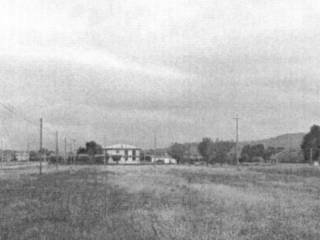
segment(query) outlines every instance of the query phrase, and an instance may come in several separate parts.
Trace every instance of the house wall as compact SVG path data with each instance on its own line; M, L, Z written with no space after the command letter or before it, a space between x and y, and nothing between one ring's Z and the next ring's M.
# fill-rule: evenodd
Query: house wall
M104 149L104 153L108 156L109 156L108 161L108 163L116 163L112 158L113 155L120 155L121 157L120 161L118 162L121 164L140 163L140 159L141 151L140 149Z
M151 162L155 163L159 161L161 161L165 164L177 164L177 163L176 159L169 157L153 156L151 156Z
M16 155L16 160L19 161L28 161L29 159L29 153L27 152L17 152Z

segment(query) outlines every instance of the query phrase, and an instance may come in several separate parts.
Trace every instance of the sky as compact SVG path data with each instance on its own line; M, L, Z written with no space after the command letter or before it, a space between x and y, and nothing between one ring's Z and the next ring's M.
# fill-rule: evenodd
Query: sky
M64 137L76 140L76 144L80 145L89 140L94 140L103 145L118 143L133 144L143 148L153 147L156 134L158 147L164 147L174 142L190 142L199 141L206 136L216 139L232 140L235 136L235 115L239 116L240 140L251 140L271 137L281 134L295 132L306 132L312 124L317 124L320 117L319 79L320 75L320 3L316 0L136 0L0 0L0 104L0 134L5 147L18 149L37 148L39 144L39 117L44 118L44 143L49 149L54 146L55 131L59 131L59 139L61 147Z

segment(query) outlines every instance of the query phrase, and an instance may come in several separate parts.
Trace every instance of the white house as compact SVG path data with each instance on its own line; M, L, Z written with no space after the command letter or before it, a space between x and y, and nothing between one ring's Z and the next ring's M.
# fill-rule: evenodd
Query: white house
M150 162L154 163L165 164L177 164L177 160L173 158L166 154L164 155L152 155L148 156Z
M17 161L28 161L29 159L29 152L25 151L19 151L15 152L15 157Z
M126 144L118 144L109 146L103 148L104 153L106 156L107 162L113 164L119 163L120 164L135 164L140 163L141 149L135 146Z

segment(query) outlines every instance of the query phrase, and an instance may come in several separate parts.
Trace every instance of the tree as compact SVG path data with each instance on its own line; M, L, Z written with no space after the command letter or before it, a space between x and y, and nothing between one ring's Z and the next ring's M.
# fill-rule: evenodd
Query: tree
M247 162L251 161L251 149L250 145L245 145L242 149L241 153L241 157L240 161L243 162Z
M264 146L263 144L256 144L258 145L253 145L251 148L251 157L262 157L263 159L265 151Z
M80 147L77 151L78 154L88 154L89 158L89 160L92 164L94 162L94 158L96 154L101 154L103 153L103 149L102 149L101 145L97 144L95 141L91 141L86 143L85 147Z
M320 126L316 125L313 125L310 129L309 133L306 134L303 139L301 146L302 151L306 162L310 162L314 159L318 159L319 157L320 137Z
M234 145L234 143L233 142L225 141L221 141L217 140L213 145L213 150L214 154L213 161L217 163L223 164L223 163L227 162L227 158L228 154Z
M248 162L255 161L255 159L265 159L266 152L263 144L258 144L256 145L245 145L242 150L241 155L241 162Z
M35 151L30 151L29 156L30 161L40 161L40 156L39 152Z
M209 138L203 138L201 142L199 143L198 148L199 153L201 154L205 161L207 165L208 165L212 158L214 153L214 145L213 141Z
M276 148L272 147L269 146L265 151L264 155L264 159L267 161L268 160L270 160L271 156L277 153L277 152Z
M177 143L175 143L171 145L168 150L168 154L173 158L176 159L178 164L182 162L185 151L185 146L183 144Z
M93 156L97 154L102 154L102 149L101 145L97 144L95 141L91 141L86 143L86 151L89 156Z
M86 154L87 153L87 149L84 147L79 147L78 151L77 149L77 154Z

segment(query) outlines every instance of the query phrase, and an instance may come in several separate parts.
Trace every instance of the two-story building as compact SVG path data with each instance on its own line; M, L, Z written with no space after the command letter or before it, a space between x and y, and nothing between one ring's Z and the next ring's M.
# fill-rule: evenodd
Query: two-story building
M107 163L112 164L117 164L115 163L124 164L135 164L140 163L141 149L135 146L126 144L118 144L109 146L103 148L104 153L106 157Z

